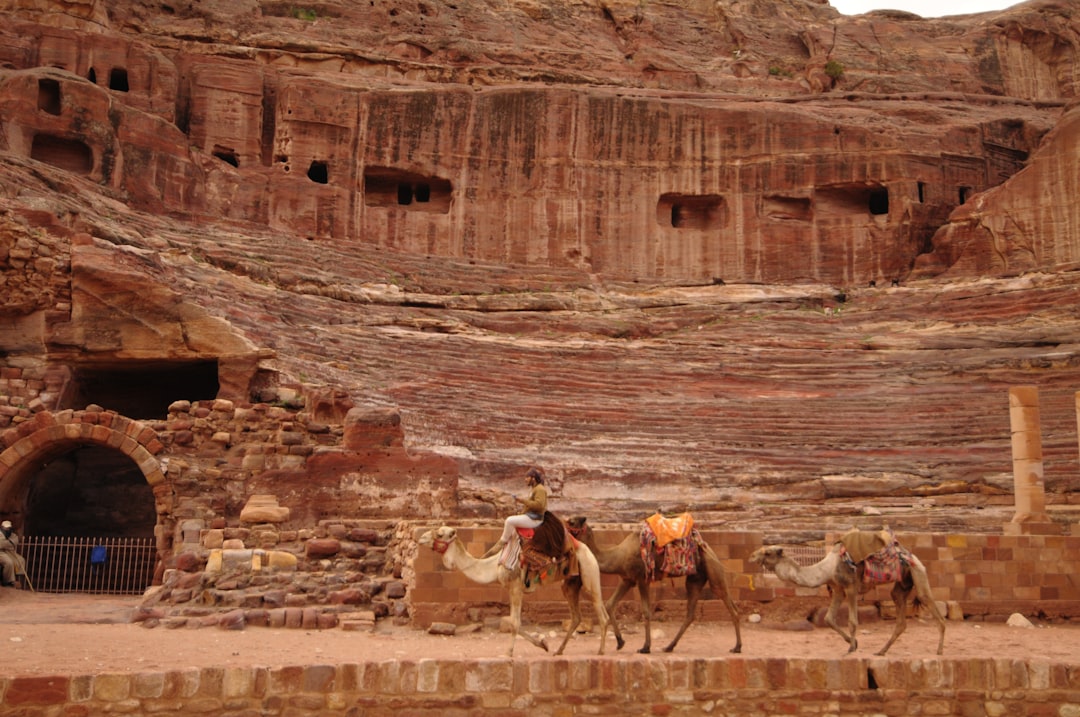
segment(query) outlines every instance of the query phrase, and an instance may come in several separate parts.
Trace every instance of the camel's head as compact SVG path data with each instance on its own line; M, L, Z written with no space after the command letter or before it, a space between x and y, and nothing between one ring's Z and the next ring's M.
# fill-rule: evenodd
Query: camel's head
M769 570L773 569L779 562L783 556L783 547L779 546L763 546L755 551L749 558L750 563L761 565L764 569Z
M566 523L569 531L573 537L579 540L584 539L586 535L592 528L586 524L587 518L584 516L575 516L568 519Z
M439 553L445 553L447 548L456 538L456 529L448 526L441 526L433 530L429 530L422 534L418 540L418 544L426 546Z

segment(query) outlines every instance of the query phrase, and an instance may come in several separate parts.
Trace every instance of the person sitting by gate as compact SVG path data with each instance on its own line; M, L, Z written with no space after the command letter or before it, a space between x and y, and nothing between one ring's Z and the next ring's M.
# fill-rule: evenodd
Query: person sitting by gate
M5 520L0 525L0 567L2 571L0 578L4 587L16 587L16 575L25 575L25 563L21 555L17 552L19 540L18 534L14 531L11 521Z

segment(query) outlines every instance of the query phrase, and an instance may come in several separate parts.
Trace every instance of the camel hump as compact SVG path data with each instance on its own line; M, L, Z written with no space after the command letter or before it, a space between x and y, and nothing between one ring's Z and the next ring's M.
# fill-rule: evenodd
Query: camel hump
M869 531L853 529L841 535L839 539L853 562L858 563L865 561L868 557L880 552L895 542L892 532L887 527L879 531Z

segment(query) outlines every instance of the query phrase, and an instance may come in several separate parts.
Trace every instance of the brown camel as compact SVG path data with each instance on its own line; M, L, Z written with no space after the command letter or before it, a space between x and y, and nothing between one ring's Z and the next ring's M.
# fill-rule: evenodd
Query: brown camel
M568 519L567 525L572 535L587 545L596 557L601 572L621 576L621 583L605 605L620 650L625 643L614 615L614 607L633 586L637 587L645 623L645 642L639 653L649 653L651 649L651 612L650 587L641 553L641 540L638 534L631 534L613 548L602 548L596 544L594 534L583 515ZM697 605L705 583L711 583L714 591L723 601L732 617L736 636L736 644L729 652L741 653L741 636L738 612L728 590L724 568L715 553L706 543L700 542L698 546L696 574L686 576L687 608L684 620L678 632L663 652L671 652L694 619Z
M521 626L521 610L524 593L535 591L539 584L535 581L527 587L521 567L507 568L496 554L486 558L477 558L468 553L453 527L442 526L425 532L417 542L442 555L443 566L462 572L469 579L482 584L499 583L508 589L510 598L510 615L513 631L508 655L512 656L516 638L519 634L543 650L548 651L547 640L524 631ZM581 620L579 602L580 592L583 587L592 598L601 634L599 653L603 655L609 618L602 602L599 571L596 559L586 545L575 540L573 548L578 567L578 575L565 575L562 570L557 570L554 577L560 581L563 593L571 613L570 625L562 642L555 654L560 656Z
M765 546L756 550L750 557L750 562L760 564L764 569L772 571L783 580L805 587L817 587L825 584L830 588L832 597L825 619L826 623L849 643L849 654L857 649L857 630L858 626L857 603L862 570L845 558L844 542L837 542L822 561L807 567L800 566L778 546ZM901 577L893 583L891 594L897 609L897 621L892 635L885 645L876 655L883 656L905 630L908 597L914 588L916 594L915 604L926 605L939 625L938 655L942 655L945 632L945 620L932 596L925 565L915 556L902 548ZM836 624L836 613L847 598L850 633L846 632Z

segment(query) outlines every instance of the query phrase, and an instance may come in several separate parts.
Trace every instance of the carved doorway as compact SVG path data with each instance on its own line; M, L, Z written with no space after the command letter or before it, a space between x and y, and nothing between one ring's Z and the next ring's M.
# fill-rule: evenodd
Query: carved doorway
M38 414L19 430L21 437L0 454L0 515L12 521L22 537L30 587L39 591L139 594L151 585L170 547L167 540L159 539L168 531L159 527L171 512L169 493L160 464L153 454L162 450L154 432L143 424L109 412L88 410Z
M30 479L25 502L22 553L26 561L30 586L40 592L81 592L103 594L140 594L152 584L156 559L154 535L156 520L153 492L138 467L125 455L114 449L91 445L77 447L50 460Z

